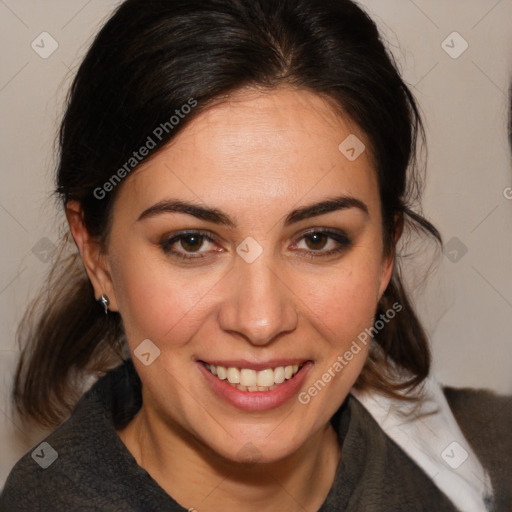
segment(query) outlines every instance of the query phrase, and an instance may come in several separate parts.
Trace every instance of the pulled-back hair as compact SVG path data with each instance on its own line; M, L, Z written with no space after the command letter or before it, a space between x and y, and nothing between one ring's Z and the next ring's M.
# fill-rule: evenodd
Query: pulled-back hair
M378 179L382 211L385 254L395 254L395 233L401 224L441 242L439 232L420 214L419 205L422 183L417 147L424 142L424 130L415 100L400 76L396 64L380 38L376 25L359 6L348 0L127 0L121 4L97 35L80 66L72 84L60 130L55 192L63 208L71 199L79 202L83 211L83 221L90 234L106 245L113 203L120 186L104 186L116 174L128 180L126 164L153 133L154 148L140 162L152 157L207 107L245 87L271 89L281 85L308 90L325 98L340 115L349 116L368 137ZM14 399L20 413L50 427L62 421L80 397L85 376L99 376L126 358L126 342L121 316L115 311L106 316L95 300L93 289L68 231L63 237L61 251L38 298L29 306L18 332L22 353L15 378ZM429 373L431 361L428 339L402 285L399 263L395 265L393 276L378 306L376 317L386 313L396 302L402 306L400 312L376 333L365 365L355 387L377 389L392 397L417 387ZM193 100L196 104L176 125L169 126L169 119ZM403 383L396 380L389 361L410 377ZM156 133L156 127L167 126Z

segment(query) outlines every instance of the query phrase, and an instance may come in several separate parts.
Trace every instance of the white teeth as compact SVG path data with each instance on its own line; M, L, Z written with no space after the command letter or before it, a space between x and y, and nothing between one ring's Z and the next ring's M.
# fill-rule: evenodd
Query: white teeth
M274 384L274 371L271 369L265 369L267 370L259 371L257 374L257 386L268 387Z
M240 374L241 375L241 379L240 384L248 387L252 387L257 385L257 375L255 370L249 369L241 369Z
M206 363L206 366L212 374L217 376L221 380L227 380L232 386L244 391L248 391L252 392L259 391L267 391L273 389L283 382L292 378L299 370L301 366L297 365L279 366L274 369L269 368L259 371L244 368L240 369L233 367L226 368L222 366L217 366Z
M284 367L280 366L274 370L274 382L277 384L281 384L285 379L285 372Z
M225 368L221 366L218 366L217 369L217 377L222 380L225 380L227 377L227 372ZM211 364L210 366L212 366Z
M237 368L235 368L231 367L227 369L227 377L228 381L232 384L238 384L247 385L241 381L240 377L240 373Z

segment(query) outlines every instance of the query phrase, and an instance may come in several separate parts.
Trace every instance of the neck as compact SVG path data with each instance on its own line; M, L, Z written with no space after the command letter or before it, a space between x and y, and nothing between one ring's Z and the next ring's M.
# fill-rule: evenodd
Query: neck
M181 505L188 509L207 510L211 512L226 512L242 510L249 512L262 512L280 510L293 511L318 510L324 501L332 485L341 454L337 434L329 422L294 453L279 461L265 464L251 463L247 464L235 462L221 457L180 427L160 420L143 406L126 428L118 433L120 437L139 465L144 468L159 485Z

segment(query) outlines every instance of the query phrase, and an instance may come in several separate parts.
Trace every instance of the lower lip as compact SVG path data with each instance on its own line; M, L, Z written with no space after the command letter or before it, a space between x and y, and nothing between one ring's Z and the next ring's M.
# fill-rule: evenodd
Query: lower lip
M251 411L264 411L279 407L288 401L297 394L303 383L309 370L313 365L312 361L307 361L297 373L292 378L285 381L277 387L269 391L258 391L252 392L240 390L230 385L226 380L222 380L215 376L205 367L203 363L198 362L199 371L204 375L208 383L216 394L235 407L242 410Z

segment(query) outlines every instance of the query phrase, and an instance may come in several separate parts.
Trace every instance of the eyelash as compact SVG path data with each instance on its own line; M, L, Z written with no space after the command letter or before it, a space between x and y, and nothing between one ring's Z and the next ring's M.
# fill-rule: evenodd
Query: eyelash
M312 259L326 257L343 252L352 246L352 242L346 234L342 232L329 230L311 230L302 235L299 241L309 236L316 235L324 235L340 244L337 248L326 251L320 250L316 251L310 250L311 251L300 250L305 253L305 257ZM172 250L171 247L178 242L186 239L190 236L198 236L212 243L216 243L214 239L207 232L198 230L192 231L185 231L178 234L167 240L162 240L159 244L165 254L187 261L202 259L207 256L188 256L180 252ZM201 254L197 252L186 253L189 254Z

